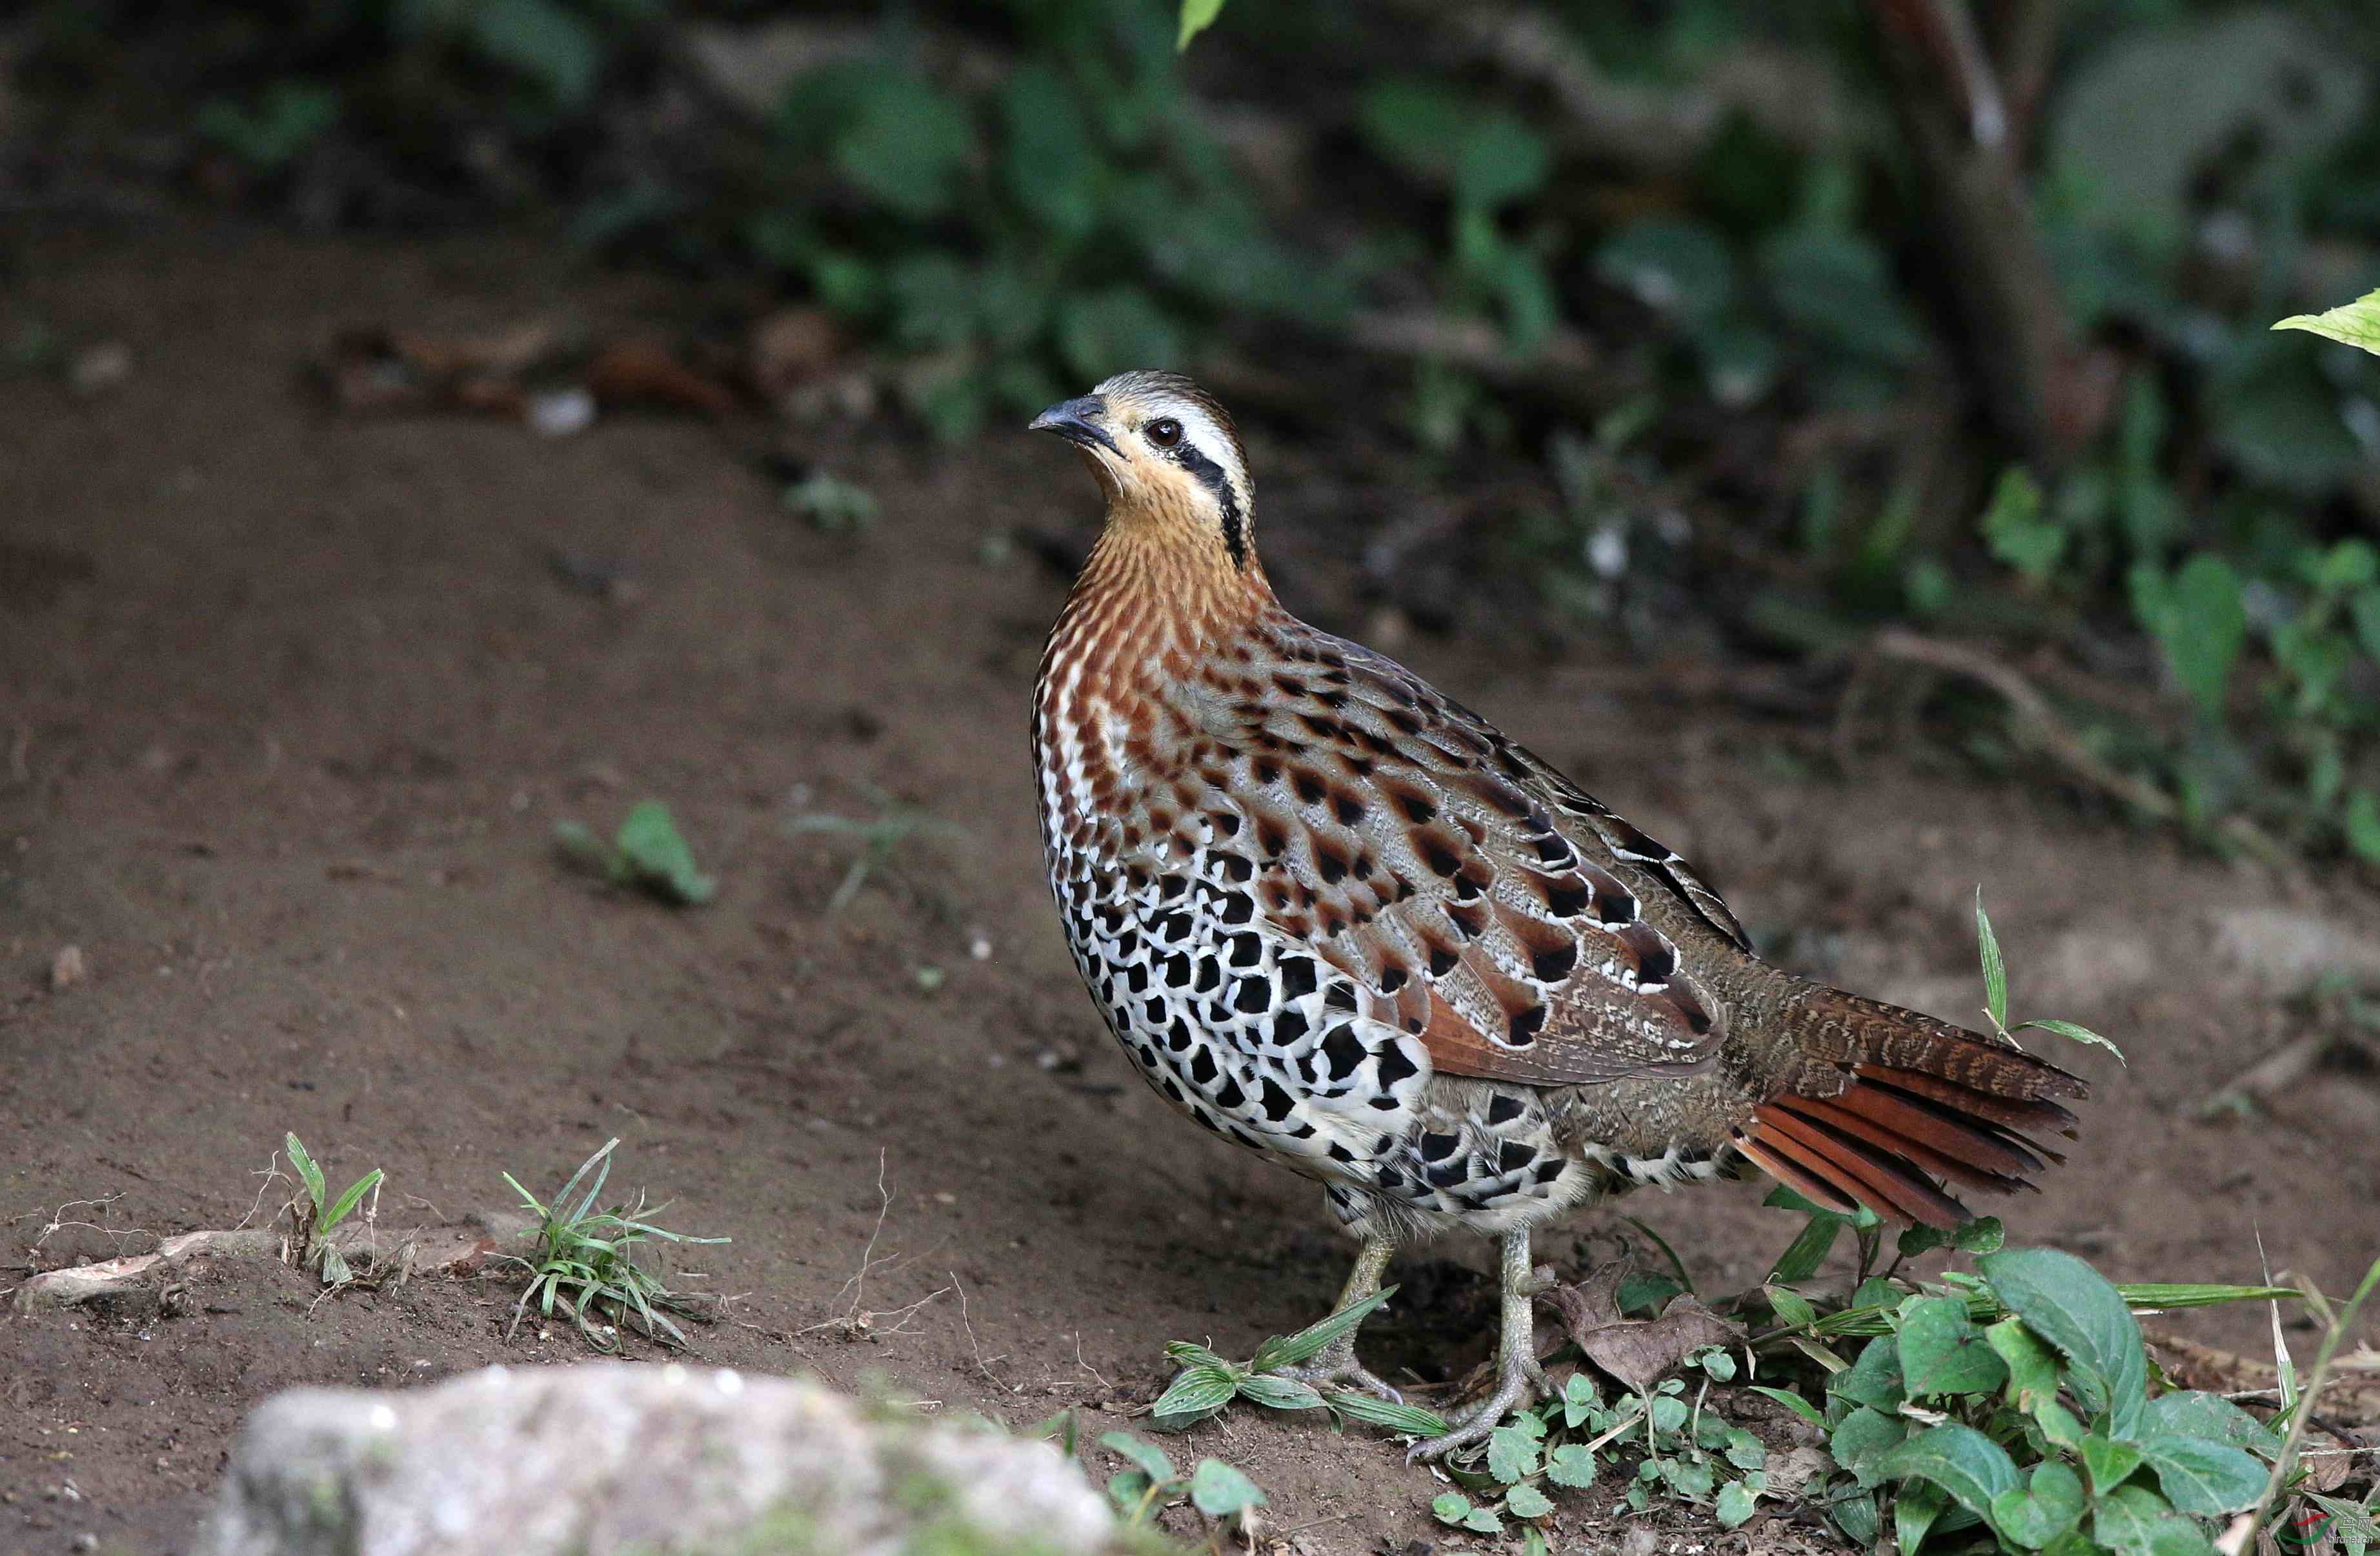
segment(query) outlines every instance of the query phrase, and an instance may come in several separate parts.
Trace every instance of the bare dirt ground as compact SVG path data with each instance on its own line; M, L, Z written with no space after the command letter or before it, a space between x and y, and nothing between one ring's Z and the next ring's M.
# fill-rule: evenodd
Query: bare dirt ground
M1325 1310L1348 1256L1308 1185L1181 1125L1113 1051L1064 954L1041 879L1023 732L1027 685L1063 584L1034 561L985 562L980 542L1015 523L1087 529L1095 495L1064 451L1011 432L946 452L889 430L811 436L808 452L878 493L882 517L856 542L804 529L713 427L623 418L561 440L492 421L333 419L297 372L339 325L369 321L460 334L541 313L633 319L660 285L590 278L526 245L315 243L175 217L143 230L35 235L0 306L74 336L129 342L135 369L119 392L86 402L42 377L0 383L0 1282L250 1216L267 1159L294 1128L341 1179L382 1165L382 1239L509 1204L501 1171L546 1188L616 1133L623 1181L673 1201L671 1223L735 1241L680 1260L735 1298L732 1321L694 1331L698 1355L1028 1424L1072 1405L1092 1439L1162 1383L1167 1338L1202 1338L1232 1354ZM1846 783L1776 759L1777 728L1649 689L1646 665L1515 663L1471 643L1419 640L1405 656L1694 858L1791 961L1854 988L1957 1017L1976 1003L1970 899L1983 881L2016 973L2016 1004L2117 1034L2133 1061L2074 1060L2100 1088L2069 1165L2008 1215L2013 1238L2080 1250L2120 1279L2253 1279L2259 1254L2341 1289L2380 1245L2380 1091L2370 1074L2317 1073L2252 1120L2198 1121L2198 1102L2306 1020L2291 998L2329 970L2380 982L2380 897L2344 878L2283 879L2078 814L2046 792L1929 775L1885 757ZM180 1550L246 1408L293 1383L398 1384L582 1354L565 1326L502 1337L511 1287L432 1278L317 1304L296 1271L227 1262L193 1272L187 1311L0 1317L0 1550ZM1370 1435L1239 1413L1181 1445L1245 1467L1305 1552L1366 1552L1428 1538L1429 1477ZM722 890L715 906L683 913L608 890L556 862L552 828L574 817L606 830L644 796L666 798ZM1438 1377L1482 1354L1484 1247L1451 1246L1400 1267L1406 1295L1371 1340L1378 1362ZM1719 1293L1755 1282L1792 1229L1749 1185L1632 1200ZM964 829L914 839L839 917L824 912L853 845L787 826L803 810L868 816L879 790ZM1343 564L1284 519L1266 538L1284 595L1348 631ZM549 563L555 550L625 563L641 592L629 603L572 591ZM2252 1350L2267 1320L2260 1308L2175 1321L2198 1340ZM1617 1218L1598 1212L1549 1251L1572 1266ZM1294 482L1292 456L1257 437L1259 480ZM90 975L52 993L46 969L71 942ZM1560 1515L1569 1538L1612 1536L1585 1505ZM854 1310L881 1315L863 1339L832 1323ZM1782 1538L1761 1521L1718 1550Z

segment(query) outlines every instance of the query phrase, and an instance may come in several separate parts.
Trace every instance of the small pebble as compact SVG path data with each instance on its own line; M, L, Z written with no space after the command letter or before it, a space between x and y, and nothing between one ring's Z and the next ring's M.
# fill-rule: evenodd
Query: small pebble
M68 944L59 949L53 958L49 971L49 984L53 992L61 991L84 979L89 974L85 954L78 945Z

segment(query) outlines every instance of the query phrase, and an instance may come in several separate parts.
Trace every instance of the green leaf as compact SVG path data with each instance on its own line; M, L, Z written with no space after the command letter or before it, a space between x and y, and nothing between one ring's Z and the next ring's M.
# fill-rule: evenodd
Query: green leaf
M1993 1499L2019 1484L2017 1472L2006 1451L1977 1430L1957 1423L1947 1423L1927 1428L1881 1453L1871 1466L1880 1477L1893 1478L1917 1477L1935 1483L1978 1517L1988 1517Z
M1722 1527L1730 1530L1739 1527L1752 1517L1756 1510L1755 1493L1740 1479L1728 1481L1718 1491L1715 1510L1717 1520Z
M1213 24L1223 7L1224 0L1182 0L1176 52L1185 51L1196 35Z
M1766 1465L1767 1451L1761 1440L1749 1431L1740 1428L1729 1428L1725 1434L1722 1452L1729 1463L1737 1469L1756 1470Z
M1907 1425L1899 1417L1863 1405L1852 1410L1834 1430L1829 1448L1838 1465L1853 1474L1864 1489L1873 1489L1886 1477L1882 1465L1885 1455L1896 1449L1907 1437Z
M2122 1556L2201 1556L2212 1549L2200 1526L2173 1510L2164 1498L2142 1486L2127 1485L2094 1502L2092 1533L2099 1543Z
M1177 1478L1177 1473L1169 1456L1160 1448L1132 1434L1120 1431L1111 1431L1102 1435L1099 1443L1132 1461L1152 1482L1170 1482Z
M1468 127L1481 116L1474 101L1433 81L1412 78L1393 78L1378 81L1365 91L1359 106L1358 124L1373 152L1411 176L1435 183L1451 184L1453 175L1452 149L1460 144Z
M1513 1516L1524 1519L1542 1518L1554 1511L1554 1502L1534 1485L1524 1483L1511 1487L1504 1499L1504 1511Z
M2193 555L2172 578L2168 594L2168 613L2157 634L2177 680L2209 723L2221 721L2229 675L2244 642L2247 626L2242 579L2228 561L2211 552Z
M1947 1493L1930 1482L1921 1481L1904 1487L1894 1499L1893 1509L1896 1539L1900 1556L1916 1556L1925 1538L1951 1503Z
M716 893L715 881L698 869L690 848L679 833L666 804L650 799L635 805L615 838L618 856L631 881L670 900L692 906L708 902Z
M1837 1527L1850 1542L1864 1550L1873 1547L1880 1531L1880 1518L1874 1495L1864 1494L1843 1499L1832 1504L1831 1513Z
M1458 1491L1448 1491L1434 1497L1431 1506L1433 1514L1439 1521L1460 1527L1473 1509L1468 1497Z
M1119 1512L1129 1517L1141 1509L1153 1483L1149 1476L1141 1470L1121 1471L1111 1477L1107 1484L1107 1492Z
M1496 1428L1489 1434L1487 1458L1489 1472L1499 1483L1509 1486L1536 1472L1539 1466L1539 1449L1537 1441L1524 1431L1506 1425Z
M1706 225L1671 216L1653 216L1634 220L1604 243L1594 258L1597 275L1633 295L1645 306L1689 322L1711 319L1726 308L1737 290L1734 264L1721 235Z
M1684 1401L1670 1394L1656 1394L1649 1402L1649 1415L1654 1430L1663 1433L1674 1432L1684 1424L1689 1413L1689 1408Z
M2119 1292L2082 1259L2060 1250L2033 1247L1984 1256L1977 1264L1998 1299L2070 1361L2078 1392L2093 1412L2107 1411L2117 1435L2129 1435L2136 1427L2146 1400L2146 1359L2138 1326Z
M2022 1023L2013 1030L2038 1028L2080 1043L2103 1048L2128 1066L2128 1060L2118 1046L2106 1037L2075 1023L2053 1019L2035 1019Z
M2059 1387L2058 1355L2015 1316L1993 1323L1985 1331L1985 1341L2009 1369L2007 1397L2017 1409L2030 1413L2042 1402L2054 1402Z
M1326 1404L1319 1392L1309 1385L1294 1380L1262 1374L1251 1374L1239 1380L1239 1392L1260 1405L1277 1409L1294 1410L1319 1408Z
M2342 830L2348 845L2356 855L2367 862L2380 865L2380 794L2368 787L2357 786L2350 792L2341 815Z
M1817 1313L1814 1305L1799 1294L1782 1286L1771 1284L1764 1288L1764 1293L1779 1320L1789 1327L1805 1327L1817 1321Z
M1342 1336L1354 1331L1373 1313L1383 1307L1399 1288L1390 1285L1366 1299L1336 1311L1289 1336L1269 1338L1258 1348L1250 1365L1253 1371L1269 1372L1307 1362Z
M2318 315L2299 315L2284 318L2270 327L2275 330L2301 330L2380 355L2380 288L2352 302L2337 307Z
M483 0L479 4L458 8L468 19L468 37L481 55L540 82L559 104L577 107L591 97L603 58L603 45L587 20L554 0Z
M337 1249L325 1246L320 1249L320 1266L322 1280L326 1286L339 1286L349 1282L353 1277L349 1265Z
M1976 1394L1998 1391L2009 1376L2007 1368L1969 1319L1963 1297L1912 1297L1901 1308L1898 1344L1907 1392L1913 1396Z
M1993 555L2035 583L2046 580L2062 558L2069 541L2068 529L2056 517L2044 516L2043 493L2036 480L2025 468L2012 465L2003 471L1979 525Z
M1824 1262L1846 1222L1842 1216L1818 1210L1768 1271L1767 1282L1772 1287L1809 1279Z
M1772 307L1788 326L1811 342L1864 364L1891 366L1912 361L1924 349L1924 336L1907 309L1882 249L1869 238L1851 230L1806 224L1782 229L1761 242L1756 254L1757 269Z
M1698 1366L1709 1378L1722 1382L1733 1380L1738 1367L1732 1353L1720 1346L1708 1347L1688 1358L1690 1364Z
M2160 1487L2172 1505L2186 1513L2213 1516L2240 1511L2255 1503L2262 1492L2267 1476L2263 1465L2240 1449L2192 1437L2155 1435L2142 1437L2136 1444L2141 1456L2156 1474Z
M1266 1502L1267 1497L1245 1474L1215 1458L1200 1459L1191 1477L1189 1490L1191 1501L1199 1511L1211 1517L1226 1516Z
M1451 1429L1449 1423L1438 1414L1415 1406L1392 1403L1366 1393L1351 1391L1334 1391L1322 1396L1324 1404L1349 1418L1406 1435L1427 1438L1441 1436Z
M835 167L854 187L900 216L922 223L942 215L955 203L957 179L975 151L975 128L965 106L922 79L889 71L872 75L856 97L856 113L832 144Z
M1177 1430L1225 1406L1238 1392L1239 1380L1227 1370L1202 1364L1187 1368L1176 1377L1152 1410L1153 1422L1163 1429Z
M1600 1402L1593 1384L1583 1370L1574 1372L1563 1382L1560 1402L1564 1426L1575 1428L1592 1413L1600 1408Z
M322 1215L317 1228L318 1234L326 1233L340 1223L355 1208L363 1197L383 1181L384 1174L382 1169L375 1168L348 1187Z
M1677 1495L1688 1501L1700 1501L1706 1500L1712 1492L1716 1478L1714 1470L1709 1465L1683 1458L1659 1460L1661 1475Z
M1982 968L1986 996L1986 1009L1996 1026L2004 1026L2007 1018L2008 996L2006 971L1998 942L1981 902L1980 884L1975 893L1975 914Z
M1828 1380L1828 1391L1857 1404L1888 1414L1897 1411L1906 1395L1896 1339L1888 1333L1870 1340L1852 1367Z
M2130 1441L2114 1441L2094 1431L2083 1438L2080 1452L2094 1494L2104 1497L2132 1475L2142 1465L2143 1455L2139 1448Z
M1452 174L1453 192L1457 204L1475 211L1490 212L1536 194L1543 187L1553 164L1551 149L1547 140L1512 115L1500 112L1489 115L1468 128L1456 146Z
M2267 1428L2252 1416L2223 1396L2197 1390L2168 1392L2148 1402L2139 1424L2144 1438L2151 1435L2190 1437L2240 1449L2267 1443Z
M1485 1506L1474 1507L1463 1522L1463 1526L1479 1532L1500 1535L1503 1531L1503 1522L1494 1509Z
M2004 1246L2005 1236L2002 1224L1997 1217L1985 1216L1976 1218L1957 1227L1952 1241L1961 1251L1975 1255L1997 1252Z
M1751 1391L1767 1397L1791 1410L1812 1425L1824 1428L1825 1420L1823 1413L1808 1400L1800 1395L1785 1390L1765 1385L1748 1385Z
M285 1138L285 1149L309 1195L312 1207L318 1215L325 1209L327 1189L323 1173L293 1132L287 1132Z
M2030 1489L2009 1489L1993 1498L1989 1522L1993 1527L2013 1543L2029 1550L2040 1550L2078 1523L2086 1506L2081 1479L2064 1464L2049 1463L2036 1466L2032 1475Z
M1554 1483L1566 1488L1583 1489L1592 1485L1596 1477L1597 1465L1594 1453L1582 1444L1565 1443L1554 1449L1548 1461L1546 1470L1547 1477Z

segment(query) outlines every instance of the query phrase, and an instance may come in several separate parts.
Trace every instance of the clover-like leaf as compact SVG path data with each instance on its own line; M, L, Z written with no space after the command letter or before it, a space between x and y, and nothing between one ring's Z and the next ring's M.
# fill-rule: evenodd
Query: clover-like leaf
M1540 1451L1538 1441L1524 1430L1511 1426L1496 1428L1488 1436L1488 1461L1489 1472L1499 1483L1509 1486L1537 1471L1540 1462Z
M1722 1527L1731 1530L1740 1526L1753 1516L1755 1510L1755 1496L1742 1479L1729 1481L1719 1489L1715 1506L1716 1518Z
M1572 1489L1584 1489L1593 1484L1597 1472L1597 1463L1593 1451L1581 1444L1565 1443L1554 1449L1547 1461L1546 1477L1558 1485Z
M1554 1511L1554 1502L1533 1484L1524 1482L1512 1487L1505 1496L1503 1511L1514 1517L1524 1519L1542 1518Z
M1211 1517L1226 1516L1266 1502L1266 1495L1243 1472L1212 1457L1198 1462L1190 1479L1189 1490L1192 1502L1201 1512Z

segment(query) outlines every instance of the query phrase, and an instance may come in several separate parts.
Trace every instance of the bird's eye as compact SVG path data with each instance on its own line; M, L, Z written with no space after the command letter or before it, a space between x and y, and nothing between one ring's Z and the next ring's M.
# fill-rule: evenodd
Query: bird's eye
M1177 444L1183 437L1183 427L1176 419L1164 418L1149 422L1144 430L1146 437L1159 448L1169 448Z

